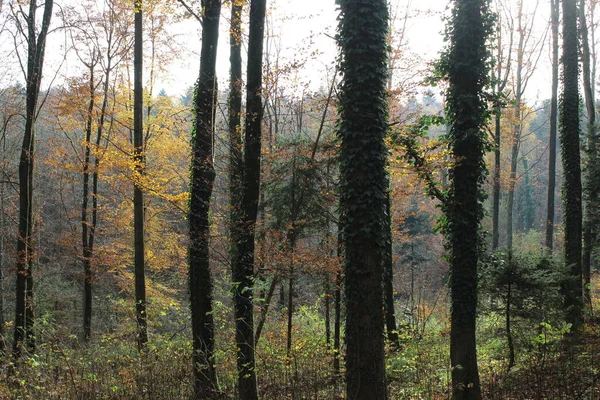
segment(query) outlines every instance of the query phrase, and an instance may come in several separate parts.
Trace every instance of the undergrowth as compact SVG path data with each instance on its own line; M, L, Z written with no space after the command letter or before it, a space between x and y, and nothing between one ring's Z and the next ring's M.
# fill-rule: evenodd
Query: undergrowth
M138 353L135 345L133 325L122 324L120 329L101 334L88 344L81 343L72 335L66 338L53 327L51 319L47 319L44 327L40 327L42 340L36 354L26 357L12 369L6 356L1 362L0 399L37 399L41 400L86 399L192 399L191 345L187 329L176 333L155 332L146 351ZM570 335L568 326L560 323L527 324L522 320L515 334L518 352L515 368L507 369L507 347L503 332L503 321L499 313L487 312L480 315L478 329L478 353L482 391L485 399L600 399L600 318L592 314L580 335ZM311 307L300 307L294 315L293 344L289 356L286 349L287 333L285 310L273 310L256 350L258 375L261 399L344 399L343 369L339 375L333 372L333 354L327 347L324 337L325 328L322 315L316 305ZM386 366L390 399L450 399L450 373L448 365L449 314L444 305L432 309L426 326L417 328L406 323L400 325L401 349L387 348ZM236 398L236 368L233 331L219 328L215 358L223 399ZM230 326L230 309L221 303L216 306L216 319L223 327ZM595 313L599 311L600 279L596 277L594 285Z

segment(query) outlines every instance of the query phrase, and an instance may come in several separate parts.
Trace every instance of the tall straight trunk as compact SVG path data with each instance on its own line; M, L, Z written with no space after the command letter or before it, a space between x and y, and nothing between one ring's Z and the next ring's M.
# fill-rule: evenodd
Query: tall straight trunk
M591 73L591 62L588 27L585 12L585 0L580 0L579 12L580 28L582 48L583 80L583 84L585 103L588 118L587 131L587 158L584 187L585 212L584 221L582 271L584 283L583 292L583 299L586 307L590 310L592 306L590 285L591 281L591 255L597 236L599 197L599 174L600 170L598 156L598 137L596 123L595 101Z
M515 364L515 350L513 340L512 330L511 323L511 313L512 291L511 282L509 279L507 290L505 317L506 330L507 340L509 352L509 357L508 370L512 369Z
M210 267L209 247L210 227L209 209L215 175L213 162L214 142L213 144L215 100L217 96L216 75L216 64L221 6L221 0L206 0L204 4L200 69L194 101L195 122L192 140L192 154L190 210L188 215L190 240L189 255L189 279L191 302L193 345L193 363L196 397L207 398L217 395L218 386L214 363L214 323L212 303L213 299L213 286Z
M483 216L482 187L485 174L485 138L487 106L482 94L489 78L487 63L489 55L486 45L492 29L487 0L455 0L449 28L452 33L448 50L445 71L448 82L446 114L451 124L449 139L454 163L449 174L450 187L447 198L443 205L447 221L445 228L450 266L451 313L450 350L453 400L478 400L482 399L478 369L476 343L477 288L477 267L481 247L480 224Z
M330 281L330 277L327 275L324 282L324 298L325 306L324 304L325 312L325 327L326 345L326 349L329 351L331 347L331 319L330 315L331 305L331 294Z
M497 31L497 47L495 77L496 81L496 94L495 117L494 140L494 162L493 179L492 202L492 251L498 249L499 245L499 225L500 203L501 179L501 120L503 108L500 96L502 96L508 81L510 69L510 54L513 43L512 42L513 36L511 31L508 47L509 53L506 70L503 71L502 64L503 54L504 48L501 23L499 20Z
M287 338L286 353L289 361L291 356L292 340L293 318L293 306L294 278L294 267L293 264L290 268L290 273L288 281L288 296L287 319Z
M16 281L15 321L14 328L13 353L15 360L21 356L23 343L25 340L28 351L33 352L35 348L35 337L33 331L34 316L33 309L33 283L32 270L33 260L32 241L33 211L32 207L33 193L34 143L34 127L37 115L37 105L41 82L46 40L52 14L53 0L46 0L44 4L44 11L40 30L36 37L36 20L37 0L31 0L29 6L29 12L26 16L27 42L26 101L25 127L19 164L19 226L17 242L16 267L17 276Z
M84 340L88 341L91 337L93 280L94 274L92 267L92 260L94 253L94 244L96 236L96 230L98 223L98 188L100 157L97 153L100 149L104 131L105 118L107 113L111 72L113 68L111 50L111 45L109 42L107 53L107 60L104 72L102 101L97 122L96 135L94 145L96 150L93 163L91 157L91 136L93 127L92 123L95 101L94 67L99 59L93 59L89 65L90 71L90 99L88 105L88 115L86 123L86 147L84 157L82 211L81 215L82 235L82 255L84 275L84 292L83 333ZM89 202L90 196L92 201L91 208L91 218L89 215L90 211ZM90 191L90 174L91 176L91 194Z
M500 200L501 178L501 117L502 107L500 104L496 106L494 144L494 163L493 178L492 201L492 251L497 250L499 246L499 222Z
M262 70L264 29L266 6L266 0L252 0L250 7L250 21L248 50L246 111L243 173L239 208L235 211L237 215L236 221L232 224L234 247L232 257L232 275L234 283L233 290L236 331L238 378L238 390L240 400L257 400L258 394L255 367L253 298L254 261L255 245L254 241L260 186L261 125L263 112L261 91L262 87Z
M515 101L513 115L515 122L512 130L512 134L510 171L507 198L507 213L506 217L507 231L507 237L506 246L511 252L513 241L513 222L514 202L517 173L518 160L522 130L522 107L523 81L523 68L525 45L525 38L526 32L522 22L523 16L523 1L519 2L518 19L518 32L519 38L517 52L516 82L515 95Z
M545 246L550 254L553 248L554 225L555 205L556 175L557 130L558 114L558 91L559 69L559 48L558 44L559 38L559 0L551 0L551 19L552 41L552 73L550 115L549 155L547 205L546 225L545 234Z
M344 73L339 92L339 105L340 121L338 125L338 134L341 139L339 158L340 162L340 220L344 249L345 294L347 315L345 334L347 346L346 359L346 397L350 400L368 399L379 400L387 399L384 352L383 287L383 259L385 248L385 201L388 190L388 180L385 168L387 151L384 140L388 129L386 94L386 84L388 76L387 59L387 42L389 15L386 0L339 0L340 11L338 31L338 41L341 51L340 71Z
M241 137L242 87L241 27L243 6L245 1L235 0L231 2L230 48L230 76L228 106L229 104L229 137L230 143L229 166L230 170L229 181L230 203L231 207L230 218L231 251L232 255L236 244L236 239L232 236L236 233L233 227L237 220L236 209L240 208L240 193L243 170L242 143Z
M334 284L335 284L334 295L334 327L333 350L333 368L336 375L340 375L340 362L341 356L340 352L341 348L341 310L342 276L341 267L336 274ZM341 258L341 243L340 236L338 233L338 258Z
M143 121L143 79L142 75L143 61L143 6L141 0L135 0L134 40L134 150L133 157L135 168L134 193L134 264L135 286L135 302L137 326L137 343L140 350L144 348L148 341L147 328L146 301L145 272L144 210L143 190L141 186L141 178L144 173L145 167Z
M5 325L5 310L4 299L5 295L4 288L5 272L4 274L5 252L6 249L5 244L5 240L4 231L6 226L5 213L5 202L4 200L5 192L4 186L3 182L0 186L0 259L0 360L6 353L7 349Z
M384 233L385 237L385 252L383 258L383 281L385 322L387 331L387 337L390 343L398 349L400 348L399 336L397 328L394 301L393 274L393 239L392 226L391 201L391 195L388 190L386 202L386 213L385 220L386 224Z
M563 72L563 90L560 111L560 136L564 178L563 179L564 228L565 236L564 242L565 262L570 275L564 284L565 306L567 321L573 325L573 329L579 329L583 323L582 274L581 264L582 254L582 187L581 183L579 111L578 58L577 4L577 0L563 0L562 4L563 16L563 54L562 58Z
M92 251L88 230L89 225L88 221L90 169L91 165L90 161L91 155L91 136L93 128L93 115L95 103L95 92L94 71L95 63L93 61L89 64L90 74L88 111L86 120L85 137L85 145L83 167L83 190L81 211L82 243L82 258L84 274L84 289L83 332L84 341L88 341L91 336L92 306L92 269L91 265Z

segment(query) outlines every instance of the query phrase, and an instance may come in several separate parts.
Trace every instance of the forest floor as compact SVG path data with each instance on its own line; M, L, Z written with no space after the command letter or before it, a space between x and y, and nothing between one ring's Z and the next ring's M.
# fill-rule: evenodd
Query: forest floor
M600 399L600 317L597 316L589 319L584 329L580 335L573 337L567 336L551 350L532 352L527 360L509 372L501 372L484 377L482 384L486 399L522 400L527 399L541 400L568 399L584 399L595 400Z
M135 324L123 324L123 330L100 334L88 345L79 344L75 337L70 338L50 324L43 331L36 355L25 357L12 376L7 375L8 359L0 360L0 400L28 399L45 400L139 400L188 400L192 398L191 345L185 332L175 335L167 329L165 334L154 333L147 352L138 354L135 344ZM580 334L573 337L565 326L553 327L547 324L536 325L523 320L515 324L516 366L507 371L507 349L501 312L481 313L478 325L478 356L483 399L496 400L568 400L573 399L600 400L600 279L596 277L595 310L596 314L588 319ZM286 325L285 312L272 314L257 349L257 373L262 400L325 400L344 399L344 384L342 376L333 375L333 353L326 349L323 338L324 322L318 305L298 309L295 319L292 354L289 359L286 354ZM429 309L420 326L400 328L403 347L399 352L388 349L386 362L390 400L450 399L450 371L448 365L449 322L447 304L441 303ZM217 340L216 363L224 399L234 399L236 390L235 348L232 331L220 330ZM230 318L230 309L219 310L217 318Z

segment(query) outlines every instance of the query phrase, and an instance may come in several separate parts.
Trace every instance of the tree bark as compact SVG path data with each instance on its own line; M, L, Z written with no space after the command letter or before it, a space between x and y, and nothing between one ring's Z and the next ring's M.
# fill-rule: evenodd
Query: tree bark
M563 87L562 100L560 106L560 131L561 151L564 177L563 194L564 222L565 238L564 242L565 262L570 274L564 284L566 320L572 324L574 330L578 329L583 325L582 274L582 187L581 183L579 109L578 60L577 0L563 0L562 4L563 18L563 53L562 57L563 71Z
M582 46L583 84L586 111L588 119L587 128L587 143L584 182L584 189L585 211L584 221L582 271L584 283L583 292L583 300L587 309L591 311L592 307L590 286L591 282L591 268L592 252L597 236L599 197L599 185L597 181L599 177L600 169L598 157L598 137L596 123L596 115L594 94L591 75L591 62L588 27L585 12L585 0L580 0L579 13L581 41Z
M507 237L506 246L509 252L511 251L513 242L513 217L515 190L517 178L517 172L518 160L522 130L522 110L523 80L523 68L525 45L525 36L527 33L522 21L523 17L523 1L518 3L518 26L517 30L519 38L518 42L517 53L515 100L513 115L515 122L513 126L512 134L510 171L507 198L507 213L506 217L507 231Z
M482 187L485 171L485 132L487 105L482 96L489 72L486 66L489 55L485 45L492 29L486 0L455 0L450 27L452 33L445 66L449 86L446 93L447 103L446 112L451 124L449 136L454 164L449 173L450 186L447 200L443 205L447 221L445 227L450 266L451 315L450 352L452 375L452 396L454 400L481 400L481 393L477 362L476 341L477 273L481 242L479 227L483 216L482 199Z
M137 343L140 350L146 346L148 340L147 331L146 298L145 275L145 260L144 221L144 206L143 191L140 180L144 173L145 165L143 127L143 80L142 76L143 60L143 12L141 0L136 0L134 4L135 17L134 23L134 142L133 160L135 173L134 186L134 264L135 286L135 302L137 326Z
M29 12L26 17L27 43L26 100L25 129L23 139L19 164L19 226L17 243L16 266L17 277L16 284L15 318L13 348L13 358L18 359L21 355L24 340L29 352L33 352L35 348L35 338L33 330L34 319L33 288L32 268L33 264L32 236L33 218L33 180L35 132L34 127L37 115L37 105L41 82L46 40L52 15L53 0L45 0L41 27L39 32L36 36L36 20L37 0L31 0L29 6Z
M559 39L559 0L551 0L551 19L552 41L552 89L550 109L550 124L548 182L547 203L546 228L545 233L545 246L550 254L553 248L554 224L555 207L556 173L557 130L558 114L558 106L559 54L558 37Z
M342 283L341 270L336 274L334 298L334 329L333 348L334 354L333 367L335 375L340 373L341 345L341 301Z
M385 252L383 258L383 279L384 301L385 306L384 311L388 340L396 349L400 349L400 344L396 321L395 307L394 302L393 271L393 237L392 226L391 201L391 193L388 191L386 203L386 213L385 220L386 224L384 233L385 237Z
M191 192L190 209L188 218L190 239L189 256L189 274L192 320L193 348L193 365L196 396L200 398L211 398L219 391L214 363L214 323L212 303L213 299L213 285L211 276L209 251L210 229L209 208L215 176L213 161L214 145L213 141L214 129L214 113L216 106L217 89L216 84L216 65L221 5L221 0L204 0L202 44L199 76L194 100L195 122L192 140Z
M350 400L367 399L380 400L387 399L387 392L384 361L383 281L383 259L385 248L385 201L388 189L386 169L386 148L384 140L388 127L386 98L387 66L387 40L389 16L386 1L343 0L339 2L340 11L338 43L341 49L343 79L339 91L340 111L339 134L341 139L340 154L340 191L341 227L344 246L344 260L346 307L347 312L345 333L347 346L346 363L346 397Z
M86 120L86 124L84 146L85 144L83 167L83 190L81 211L82 241L82 258L84 274L84 289L83 332L83 337L84 341L88 341L91 336L92 304L92 270L91 266L92 250L88 230L89 225L88 220L89 191L91 147L91 136L93 128L93 115L95 103L95 92L94 71L95 63L93 58L89 65L90 74L88 111Z
M261 94L264 26L266 7L266 0L252 0L250 7L250 22L248 47L247 88L243 174L241 187L240 204L236 220L232 225L232 239L234 247L232 257L232 266L234 309L236 328L238 379L238 391L240 400L257 400L258 394L255 367L254 338L253 291L255 243L254 243L260 185L261 128L263 111Z
M508 45L509 53L506 70L503 71L502 65L503 53L504 50L502 38L502 25L500 19L498 22L497 34L496 77L496 96L498 96L496 100L494 140L494 160L492 200L492 251L497 250L499 246L499 226L500 204L501 180L501 121L503 106L501 97L508 81L511 63L510 62L510 56L513 43L513 35L511 29L509 43Z

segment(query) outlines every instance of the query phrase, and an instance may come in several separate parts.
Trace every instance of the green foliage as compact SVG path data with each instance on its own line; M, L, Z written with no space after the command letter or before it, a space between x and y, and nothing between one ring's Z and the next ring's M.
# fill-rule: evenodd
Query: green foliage
M486 255L480 262L479 274L480 288L483 301L485 295L490 295L497 308L499 301L504 306L510 289L511 312L516 316L527 319L536 324L547 321L553 323L559 318L559 312L562 302L562 297L559 293L560 285L564 275L557 261L549 257L527 253L521 253L509 254L501 251Z
M284 230L290 228L290 224L294 225L295 234L301 235L303 230L323 226L327 210L322 206L325 202L323 196L326 177L322 162L313 160L310 153L313 144L305 135L296 134L278 138L277 145L285 153L271 161L270 174L264 185L265 194L271 210L274 228Z

